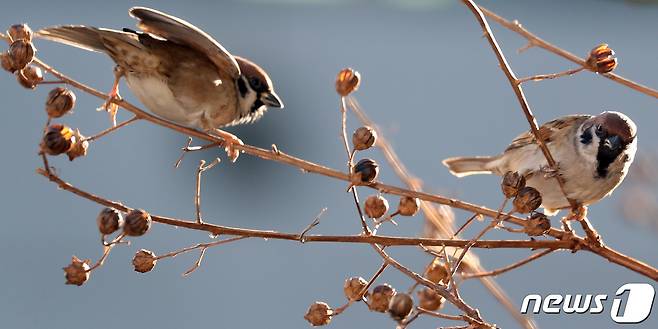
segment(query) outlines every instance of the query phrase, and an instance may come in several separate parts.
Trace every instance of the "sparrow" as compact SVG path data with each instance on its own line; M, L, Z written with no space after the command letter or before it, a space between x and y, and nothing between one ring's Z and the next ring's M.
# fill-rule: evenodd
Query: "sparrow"
M633 160L637 149L636 124L621 112L607 111L597 115L570 115L558 118L543 124L539 129L539 135L545 143L558 164L558 174L562 176L567 196L581 206L586 206L596 202L611 194L624 179ZM526 185L533 187L540 192L547 215L552 215L561 209L571 207L554 176L556 172L551 173L546 160L532 132L525 132L514 139L502 154L494 156L466 157L447 158L443 162L454 176L460 177L476 174L495 174L501 176L510 171L522 174L526 179Z
M40 37L87 50L105 53L116 63L115 81L105 106L112 113L110 99L119 98L118 87L120 78L124 77L129 88L148 110L163 118L183 125L201 129L225 139L224 147L234 161L238 154L233 148L234 144L243 144L239 138L218 128L257 121L266 111L267 107L284 108L283 103L274 90L272 81L265 70L247 59L232 55L220 44L205 32L186 21L153 9L141 7L134 7L129 10L129 15L138 20L137 26L142 32L126 28L121 31L80 25L68 25L45 28L36 33Z

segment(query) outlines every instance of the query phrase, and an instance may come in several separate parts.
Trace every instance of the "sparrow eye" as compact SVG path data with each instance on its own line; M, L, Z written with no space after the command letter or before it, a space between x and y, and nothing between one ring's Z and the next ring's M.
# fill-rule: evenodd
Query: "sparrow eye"
M251 78L253 79L250 79L250 85L251 85L253 89L257 90L261 88L262 86L260 79L255 78Z
M605 134L603 129L601 125L596 125L595 130L596 135L601 138L603 138Z

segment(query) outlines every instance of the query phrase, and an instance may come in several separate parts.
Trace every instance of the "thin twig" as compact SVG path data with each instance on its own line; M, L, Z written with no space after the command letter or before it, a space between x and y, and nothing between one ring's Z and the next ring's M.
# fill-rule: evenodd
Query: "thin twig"
M471 0L462 0L472 12L478 21L487 39L499 62L501 70L503 71L509 82L519 102L537 143L547 161L549 168L556 173L554 176L562 192L573 209L577 208L578 204L568 196L564 187L565 183L563 178L559 173L559 169L557 163L554 159L540 133L537 122L531 110L519 81L512 70L495 38L488 23L479 7Z
M314 219L299 235L299 241L302 243L306 242L305 241L304 237L309 231L320 223L320 219L327 209L325 206L318 214Z
M575 235L569 235L568 239L551 241L509 241L505 240L489 242L485 241L478 241L471 247L496 248L544 248L567 249L571 250L577 247L581 249L591 251L612 262L632 270L658 282L658 269L631 257L620 253L606 246L601 247L594 250L590 248L590 242ZM375 244L391 246L396 245L410 245L417 246L421 244L428 246L436 246L463 247L470 241L464 240L390 237L384 236L345 236L311 235L305 237L305 242L338 242ZM177 219L163 216L151 215L152 220L159 223L196 230L205 231L214 235L219 235L223 234L299 241L299 234L283 233L272 231L255 230L222 226L205 223L200 224L195 221ZM64 181L52 172L39 168L36 172L45 177L56 184L59 188L104 206L111 207L124 212L128 212L133 209L120 203L103 198L79 189ZM557 238L564 237L564 232L553 228L547 233ZM482 208L479 210L484 214L495 211ZM526 221L518 217L518 223L522 224ZM511 216L509 221L517 217Z
M222 161L218 158L217 158L207 165L205 165L206 161L201 159L196 174L196 190L195 197L196 219L197 223L203 223L201 215L201 177L203 172L212 168L216 165Z
M525 29L518 21L510 21L485 8L479 6L480 10L487 16L509 30L517 33L529 41L529 43L533 46L539 47L574 63L580 66L586 66L586 60L552 44L546 41ZM658 90L653 89L614 73L608 73L599 75L621 84L634 90L652 97L658 98Z
M136 114L135 116L134 116L130 119L106 129L93 136L91 136L84 139L87 141L93 141L98 139L108 134L128 125L140 119Z
M539 81L549 79L555 79L560 77L569 76L580 72L586 69L585 67L580 67L578 68L572 69L561 72L550 74L548 74L536 75L518 79L518 83L521 84L525 82L532 81Z
M467 279L483 277L488 276L496 276L519 267L531 262L532 261L542 257L551 253L556 250L552 249L546 249L546 250L536 253L522 260L515 263L499 269L493 270L488 272L474 273L467 273L462 275L462 278L466 280Z

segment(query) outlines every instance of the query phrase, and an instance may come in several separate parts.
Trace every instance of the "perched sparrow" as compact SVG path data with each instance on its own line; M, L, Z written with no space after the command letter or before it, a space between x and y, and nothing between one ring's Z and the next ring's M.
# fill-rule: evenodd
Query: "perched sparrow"
M569 115L548 122L540 127L539 132L559 166L559 172L565 182L565 190L569 197L584 206L594 203L607 196L622 182L634 157L637 145L636 126L630 118L620 112L604 112L596 116L586 115ZM547 174L547 162L532 133L528 131L514 139L509 147L501 155L489 157L457 157L444 160L443 164L447 166L451 173L459 177L475 174L488 173L503 175L509 171L515 171L525 176L528 185L537 189L542 194L543 206L548 214L554 214L560 209L570 207L555 178Z
M38 31L38 36L84 49L107 53L117 65L117 78L110 94L110 98L118 97L118 84L120 77L124 76L130 89L150 111L164 118L180 124L199 128L224 138L227 151L237 157L237 152L232 151L232 144L243 144L237 137L217 128L256 121L263 115L267 107L283 108L283 103L274 91L272 81L264 70L249 60L232 55L210 36L193 25L183 20L149 8L135 7L129 10L131 16L139 20L138 26L144 33L126 29L122 31L84 26L61 26L48 28Z

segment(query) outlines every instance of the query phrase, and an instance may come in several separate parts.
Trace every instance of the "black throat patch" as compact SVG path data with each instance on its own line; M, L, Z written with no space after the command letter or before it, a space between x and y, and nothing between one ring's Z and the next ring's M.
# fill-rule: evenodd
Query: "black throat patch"
M627 145L625 143L618 148L614 150L609 149L604 146L603 139L601 139L598 147L597 158L597 165L596 172L598 178L603 178L607 177L610 164L625 150Z

